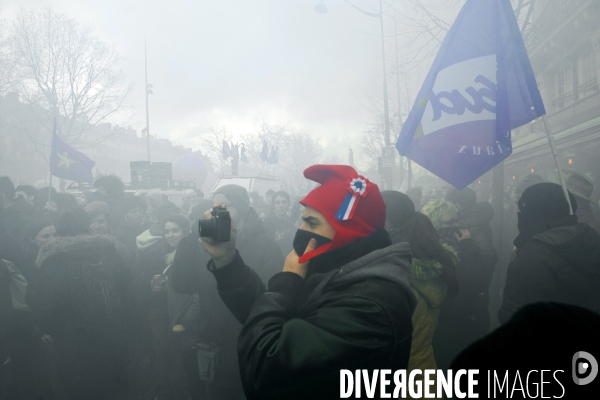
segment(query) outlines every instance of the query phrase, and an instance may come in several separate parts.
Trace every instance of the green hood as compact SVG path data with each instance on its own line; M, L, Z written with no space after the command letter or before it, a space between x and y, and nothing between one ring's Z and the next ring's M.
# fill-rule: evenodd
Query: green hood
M413 277L412 288L428 302L429 306L434 308L439 307L446 297L447 291L447 285L441 278L443 271L443 266L438 262L434 260L424 260L412 258L411 267ZM457 256L452 248L442 243L442 245L449 254L455 266L457 261Z

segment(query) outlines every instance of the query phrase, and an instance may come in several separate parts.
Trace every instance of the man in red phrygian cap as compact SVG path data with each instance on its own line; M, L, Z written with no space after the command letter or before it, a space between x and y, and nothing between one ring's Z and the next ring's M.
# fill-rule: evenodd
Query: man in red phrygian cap
M207 268L215 275L220 296L229 309L244 326L238 341L238 353L242 382L247 399L334 399L340 397L340 370L368 370L371 378L373 369L407 369L412 333L411 317L416 303L410 284L411 253L407 243L392 245L385 228L385 206L378 187L357 173L352 167L343 165L314 165L304 171L305 178L321 183L300 202L305 206L302 225L295 236L293 251L286 258L283 271L270 278L267 289L252 268L244 264L243 255L235 250L235 228L230 242L215 243L202 237L203 245L212 258Z

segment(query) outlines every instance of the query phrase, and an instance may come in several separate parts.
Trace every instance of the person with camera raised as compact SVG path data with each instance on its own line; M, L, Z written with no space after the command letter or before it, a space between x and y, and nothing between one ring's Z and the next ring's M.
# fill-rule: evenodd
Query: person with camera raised
M190 220L194 222L191 236L180 241L171 269L170 283L175 291L188 294L199 293L202 328L199 337L199 348L213 348L215 354L199 353L203 370L199 371L202 380L206 382L209 400L236 400L245 398L241 382L239 365L237 355L237 340L242 326L229 311L219 296L214 280L206 267L211 258L199 242L198 220L201 216L195 207L190 214ZM243 255L246 262L254 267L261 278L267 280L273 275L280 272L284 261L284 257L275 242L267 237L257 213L250 206L250 200L246 189L238 185L226 185L216 190L212 199L213 203L224 205L226 209L216 208L213 212L214 216L209 213L208 218L202 220L203 232L218 239L223 234L230 235L231 226L236 227L234 247ZM227 215L229 219L221 218L223 214Z
M302 225L296 234L293 251L288 254L282 271L271 278L266 289L251 263L247 262L243 251L236 251L236 230L232 229L230 242L219 242L202 237L203 246L212 258L207 267L215 276L220 297L243 326L238 339L238 354L243 388L248 399L331 399L340 397L340 369L367 370L371 377L374 369L406 369L411 346L412 326L411 317L417 301L410 287L411 267L410 247L406 242L392 245L388 234L384 229L386 208L377 185L358 175L353 167L342 165L314 165L304 171L305 178L321 183L300 202L305 206Z

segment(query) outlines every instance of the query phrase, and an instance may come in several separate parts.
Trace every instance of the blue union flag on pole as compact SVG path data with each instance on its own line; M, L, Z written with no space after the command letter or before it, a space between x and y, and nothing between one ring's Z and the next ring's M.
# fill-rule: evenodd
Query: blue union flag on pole
M545 110L517 23L509 0L467 0L446 37L420 90L417 98L401 131L396 147L400 154L409 158L457 188L462 189L509 156L512 152L510 130L525 124L544 114Z

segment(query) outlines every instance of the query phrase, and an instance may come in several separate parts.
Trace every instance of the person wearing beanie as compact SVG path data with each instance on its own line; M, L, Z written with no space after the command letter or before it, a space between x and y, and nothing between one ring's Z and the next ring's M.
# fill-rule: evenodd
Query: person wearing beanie
M476 340L488 333L490 321L488 309L488 291L494 270L484 261L479 248L472 238L468 230L460 229L458 225L457 207L452 203L443 199L429 201L422 209L422 213L429 217L442 242L452 248L458 254L458 263L456 269L456 273L459 289L457 296L445 302L441 307L439 321L439 326L435 333L433 344L439 369L448 369L452 360L461 351Z
M90 232L92 234L105 234L109 233L110 221L108 204L105 202L96 200L89 203L83 208L91 219Z
M416 299L411 287L410 246L406 243L392 244L385 229L386 207L377 186L346 165L314 165L304 171L304 177L320 184L299 202L304 205L303 222L294 239L294 250L288 254L281 272L271 277L266 288L258 276L245 260L242 251L235 252L236 237L234 231L230 242L216 243L202 237L202 244L212 258L207 268L214 274L221 298L243 326L238 342L238 354L242 382L247 399L332 399L340 397L340 369L367 370L371 375L375 369L386 368L393 370L407 369L411 346L412 326L411 317L416 305Z
M504 211L503 218L503 248L499 250L499 255L500 261L497 267L497 281L501 287L506 280L506 271L510 263L515 256L515 249L513 242L519 234L517 216L518 210L517 203L524 191L529 187L535 184L545 182L539 174L528 174L518 183L514 191L514 196L509 207ZM498 297L497 303L501 303L502 292L500 287L500 293L495 292Z
M513 241L517 250L515 258L508 267L503 302L498 314L500 323L505 323L520 308L528 304L543 301L550 301L576 305L596 312L600 312L600 298L597 291L600 286L600 235L588 225L577 222L577 215L570 215L569 206L560 185L548 182L534 185L524 191L518 203L519 210L518 217L519 236ZM575 197L569 192L571 205L575 214L578 207Z
M600 233L600 221L595 217L599 212L597 205L592 200L592 194L594 189L593 182L591 179L574 171L568 170L563 170L568 191L574 195L578 205L576 214L578 222L587 224L595 230Z
M386 228L390 235L392 243L406 242L410 245L412 254L411 270L413 275L412 288L419 302L412 317L413 331L411 349L407 373L414 370L437 369L437 364L432 343L434 334L438 326L440 307L447 297L453 298L458 290L458 284L455 268L457 261L457 255L451 247L440 243L436 232L429 218L420 212L416 212L412 201L407 195L394 191L383 191L382 196L386 205ZM437 392L435 383L431 388L432 393Z
M209 399L239 400L244 398L244 393L237 354L238 339L242 326L221 299L213 278L206 267L211 258L199 242L198 219L210 217L204 214L212 204L224 204L231 216L232 224L236 228L235 237L235 247L246 263L254 268L260 279L267 281L280 270L285 260L277 244L266 235L262 223L254 209L250 207L250 199L246 189L238 185L225 185L215 191L211 204L202 210L202 214L197 213L203 201L193 208L190 217L192 225L192 234L179 243L170 271L170 284L175 291L184 294L200 293L199 305L202 311L202 319L204 327L199 334L199 342L204 343L215 343L219 344L217 364L213 380L205 383Z

